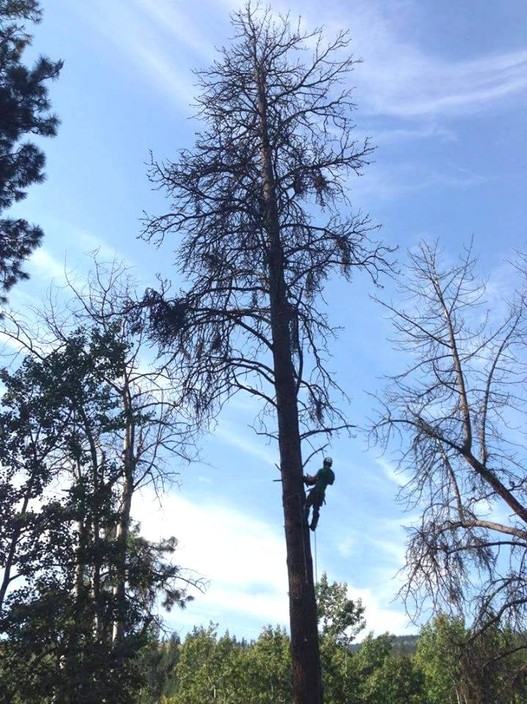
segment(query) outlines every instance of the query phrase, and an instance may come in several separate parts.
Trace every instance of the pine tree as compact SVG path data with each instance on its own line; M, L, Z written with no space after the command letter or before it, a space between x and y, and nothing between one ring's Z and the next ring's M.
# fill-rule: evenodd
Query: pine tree
M58 118L50 112L47 83L58 76L62 66L61 60L54 62L45 57L39 57L32 67L25 66L22 61L24 51L31 44L32 36L26 31L26 22L37 23L42 19L38 0L0 0L0 216L13 204L25 198L27 187L44 179L45 156L41 149L33 143L24 139L29 135L55 136L58 125ZM0 217L0 294L8 291L18 280L28 277L22 269L23 262L40 243L43 236L41 227L28 223L25 219ZM0 302L5 302L5 296L0 296Z

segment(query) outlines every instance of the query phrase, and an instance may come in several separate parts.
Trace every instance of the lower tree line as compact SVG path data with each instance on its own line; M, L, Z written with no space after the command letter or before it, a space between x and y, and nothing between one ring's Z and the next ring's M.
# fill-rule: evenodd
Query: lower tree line
M346 584L329 584L325 574L316 589L321 615L320 632L324 701L330 704L519 704L527 697L526 673L527 658L523 649L500 658L495 656L507 645L522 643L519 635L495 627L477 636L458 619L441 614L423 628L419 636L406 638L385 634L375 637L370 633L358 644L351 642L365 626L363 606L346 598ZM139 700L140 704L217 704L289 704L292 699L290 671L290 638L284 628L267 626L254 641L239 640L227 632L219 636L217 624L196 627L181 640L174 634L170 639L152 644L143 651L142 658L145 683Z
M238 639L227 632L220 635L217 624L195 627L182 639L175 634L163 639L158 624L152 623L134 638L126 638L126 655L105 648L104 639L95 640L91 623L74 623L63 616L57 623L51 621L61 610L50 611L48 602L32 613L34 641L13 642L7 637L0 646L0 674L2 701L23 704L35 702L128 702L136 704L241 704L289 704L292 698L290 637L282 626L265 626L255 640ZM419 636L396 637L387 633L376 637L370 633L358 644L354 641L366 625L362 603L348 599L346 583L330 583L325 573L317 585L324 700L330 704L521 704L527 695L527 658L523 649L510 647L515 643L520 646L524 635L504 631L496 626L482 634L465 627L461 619L441 614L422 629ZM49 639L71 640L72 631L83 632L85 641L76 640L76 670L48 644L43 644L43 629L47 629ZM506 657L496 657L507 647L510 651Z

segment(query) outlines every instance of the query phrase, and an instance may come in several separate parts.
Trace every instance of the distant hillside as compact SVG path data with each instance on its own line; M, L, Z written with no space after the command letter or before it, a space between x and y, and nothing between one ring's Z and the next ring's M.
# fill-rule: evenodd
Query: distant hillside
M393 642L393 653L400 654L410 655L415 654L419 637L416 633L415 635L402 635L398 636L394 635L390 635ZM360 650L361 643L353 643L350 648L352 652Z
M419 635L415 634L416 635L409 635L393 636L394 648L394 652L402 654L415 654L417 646L419 639Z

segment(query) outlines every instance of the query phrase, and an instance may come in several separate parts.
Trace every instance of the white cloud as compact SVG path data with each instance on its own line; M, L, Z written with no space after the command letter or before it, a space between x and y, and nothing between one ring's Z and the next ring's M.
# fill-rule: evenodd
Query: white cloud
M145 490L135 506L134 516L141 524L143 533L150 539L175 535L180 543L175 558L178 563L211 581L206 594L197 596L196 607L190 607L184 617L194 624L193 614L198 614L204 623L217 618L225 628L243 624L243 620L258 618L263 626L268 623L285 623L287 616L287 580L284 542L280 533L264 522L221 503L213 503L210 499L202 503L194 503L174 493L164 497L161 508L152 492ZM222 614L227 614L232 623L225 623Z
M362 589L348 588L348 594L349 598L356 600L360 598L365 608L366 632L373 632L376 636L388 632L395 635L402 635L406 633L415 633L416 627L412 625L409 618L403 611L383 606L378 593L374 588ZM362 639L363 635L358 640Z
M133 57L134 62L140 66L140 70L147 74L148 79L152 81L155 86L177 106L187 108L192 101L196 92L193 77L188 70L179 74L175 61L161 51L155 44L145 43L134 46ZM128 51L128 46L123 47Z
M196 22L191 15L196 7L190 4L185 12L181 4L177 4L169 0L157 0L153 2L149 0L134 0L146 18L152 21L158 30L170 37L172 41L175 39L195 52L212 59L215 54L214 48L209 39L203 34L204 16L213 14L214 9L211 5L208 9L202 7L203 13L201 17L202 22Z
M425 167L415 161L396 160L391 162L382 159L371 164L363 177L359 179L350 176L349 187L353 194L353 200L366 204L370 201L375 204L381 200L392 201L409 194L428 190L449 189L456 191L464 190L479 186L489 180L488 176L483 176L471 170L452 165L441 170L429 165ZM382 157L382 149L378 152Z
M486 283L486 314L488 314L492 323L499 324L505 319L509 312L510 303L514 300L515 294L521 291L524 284L525 276L522 272L514 263L518 259L516 253L508 248L500 252L501 260L495 266L491 266ZM480 246L475 240L474 252L478 257ZM486 263L480 256L478 263L484 267Z
M221 502L215 503L209 499L200 504L173 493L166 496L160 505L151 491L145 490L135 505L134 516L141 524L144 535L152 540L173 534L179 539L179 545L175 558L176 562L211 581L205 595L197 595L196 601L185 610L171 615L170 620L174 628L186 630L195 625L205 625L212 621L240 637L257 637L260 628L268 624L288 625L288 597L285 546L282 532L266 523ZM395 590L394 581L387 576L389 570L384 570L379 580L379 588L356 588L350 583L349 590L350 598L361 598L366 608L367 628L378 634L386 632L403 633L409 629L408 619L399 609L388 606ZM394 559L393 548L390 557Z
M292 13L301 12L312 26L321 24L330 33L349 28L352 36L351 51L364 62L357 66L352 80L358 87L357 95L361 112L404 118L443 118L447 115L473 115L475 111L498 105L527 92L527 49L479 56L466 60L450 60L426 53L414 43L412 30L422 9L415 0L357 0L353 3L333 2L323 5L307 0L298 10L292 9Z
M22 342L16 338L6 334L0 331L0 351L4 359L8 356L15 356L19 353L25 353L27 350L27 346Z
M368 541L379 556L382 555L380 561L385 569L391 570L392 573L404 564L406 550L403 530L400 521L384 520L379 520L379 526L384 537L374 538L369 536Z
M423 140L430 139L436 142L455 142L458 138L453 130L443 126L437 125L434 121L431 125L428 121L426 123L415 125L408 127L400 127L389 129L376 129L374 135L374 141L376 146L380 148L386 144L395 144L399 145L403 142L408 142L413 143L417 140ZM362 140L368 135L364 132ZM358 136L358 131L355 136Z
M290 13L292 20L302 14L309 29L322 23L328 36L342 29L351 28L353 41L352 51L364 59L352 78L359 85L360 111L403 118L425 118L467 114L496 105L527 92L527 49L480 56L469 60L453 61L426 54L412 42L408 28L415 15L415 2L388 3L371 0L351 4L334 2L324 7L312 2L285 4L274 1L274 12ZM78 9L90 23L125 55L128 61L171 101L179 106L188 106L195 94L193 68L200 64L209 64L216 56L215 45L226 43L232 32L229 25L229 10L239 9L240 5L229 0L221 3L201 3L139 0L109 3L98 0L96 9Z
M142 76L177 108L187 108L195 95L195 78L191 70L204 60L208 64L214 53L214 42L210 34L214 27L209 27L209 35L206 30L208 23L202 20L214 12L214 5L206 7L187 4L186 12L181 5L163 0L154 3L143 0L110 3L103 0L98 0L89 7L77 6L78 12L119 52L116 57L124 56L137 73Z
M133 263L120 252L101 238L72 225L66 228L69 231L72 241L75 245L77 250L81 251L84 258L87 259L86 255L94 253L98 261L106 262L110 263L115 261L121 262L127 267L132 267Z
M347 558L351 557L356 549L358 542L358 538L354 535L349 534L340 538L337 545L337 549L339 553L343 558Z
M376 463L381 469L385 477L399 487L403 487L409 482L411 478L410 474L406 472L401 468L382 457L375 459Z

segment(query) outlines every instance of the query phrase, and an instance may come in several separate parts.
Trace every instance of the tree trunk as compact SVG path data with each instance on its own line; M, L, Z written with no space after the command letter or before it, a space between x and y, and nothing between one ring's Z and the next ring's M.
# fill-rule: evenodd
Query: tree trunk
M276 395L279 446L287 558L292 664L293 695L295 704L322 704L322 696L318 625L309 531L304 515L305 496L298 413L297 390L290 334L290 307L288 303L284 269L284 260L268 130L267 126L265 77L262 70L256 65L261 145L262 193L265 210L268 253L269 290L275 391Z
M296 398L291 396L287 389L291 387L288 379L284 378L275 382L278 412L280 459L282 473L283 503L288 569L293 688L295 704L321 704L322 700L317 610L315 596L312 561L308 528L304 515L305 496L302 479L302 467ZM275 340L274 347L280 347L280 343Z
M33 478L32 477L25 496L23 500L23 504L18 514L19 523L13 530L10 543L5 562L2 566L3 572L2 580L0 584L0 612L2 611L6 595L10 584L13 579L11 572L16 560L16 551L22 532L22 519L26 516L29 500L30 489Z
M135 435L135 425L131 405L129 382L125 374L122 395L123 408L126 419L126 425L123 443L123 480L119 518L116 530L117 555L116 560L116 582L113 590L117 606L117 616L112 625L112 643L115 645L122 641L124 634L124 622L126 607L126 576L131 514L131 508L134 489L135 459L134 453Z
M122 640L124 633L124 622L126 607L126 577L128 549L128 544L130 529L130 519L133 489L133 479L128 475L129 467L125 467L126 474L122 490L121 507L119 521L116 527L116 542L117 546L116 567L116 582L113 590L116 601L117 611L117 616L112 625L112 644L117 644Z

